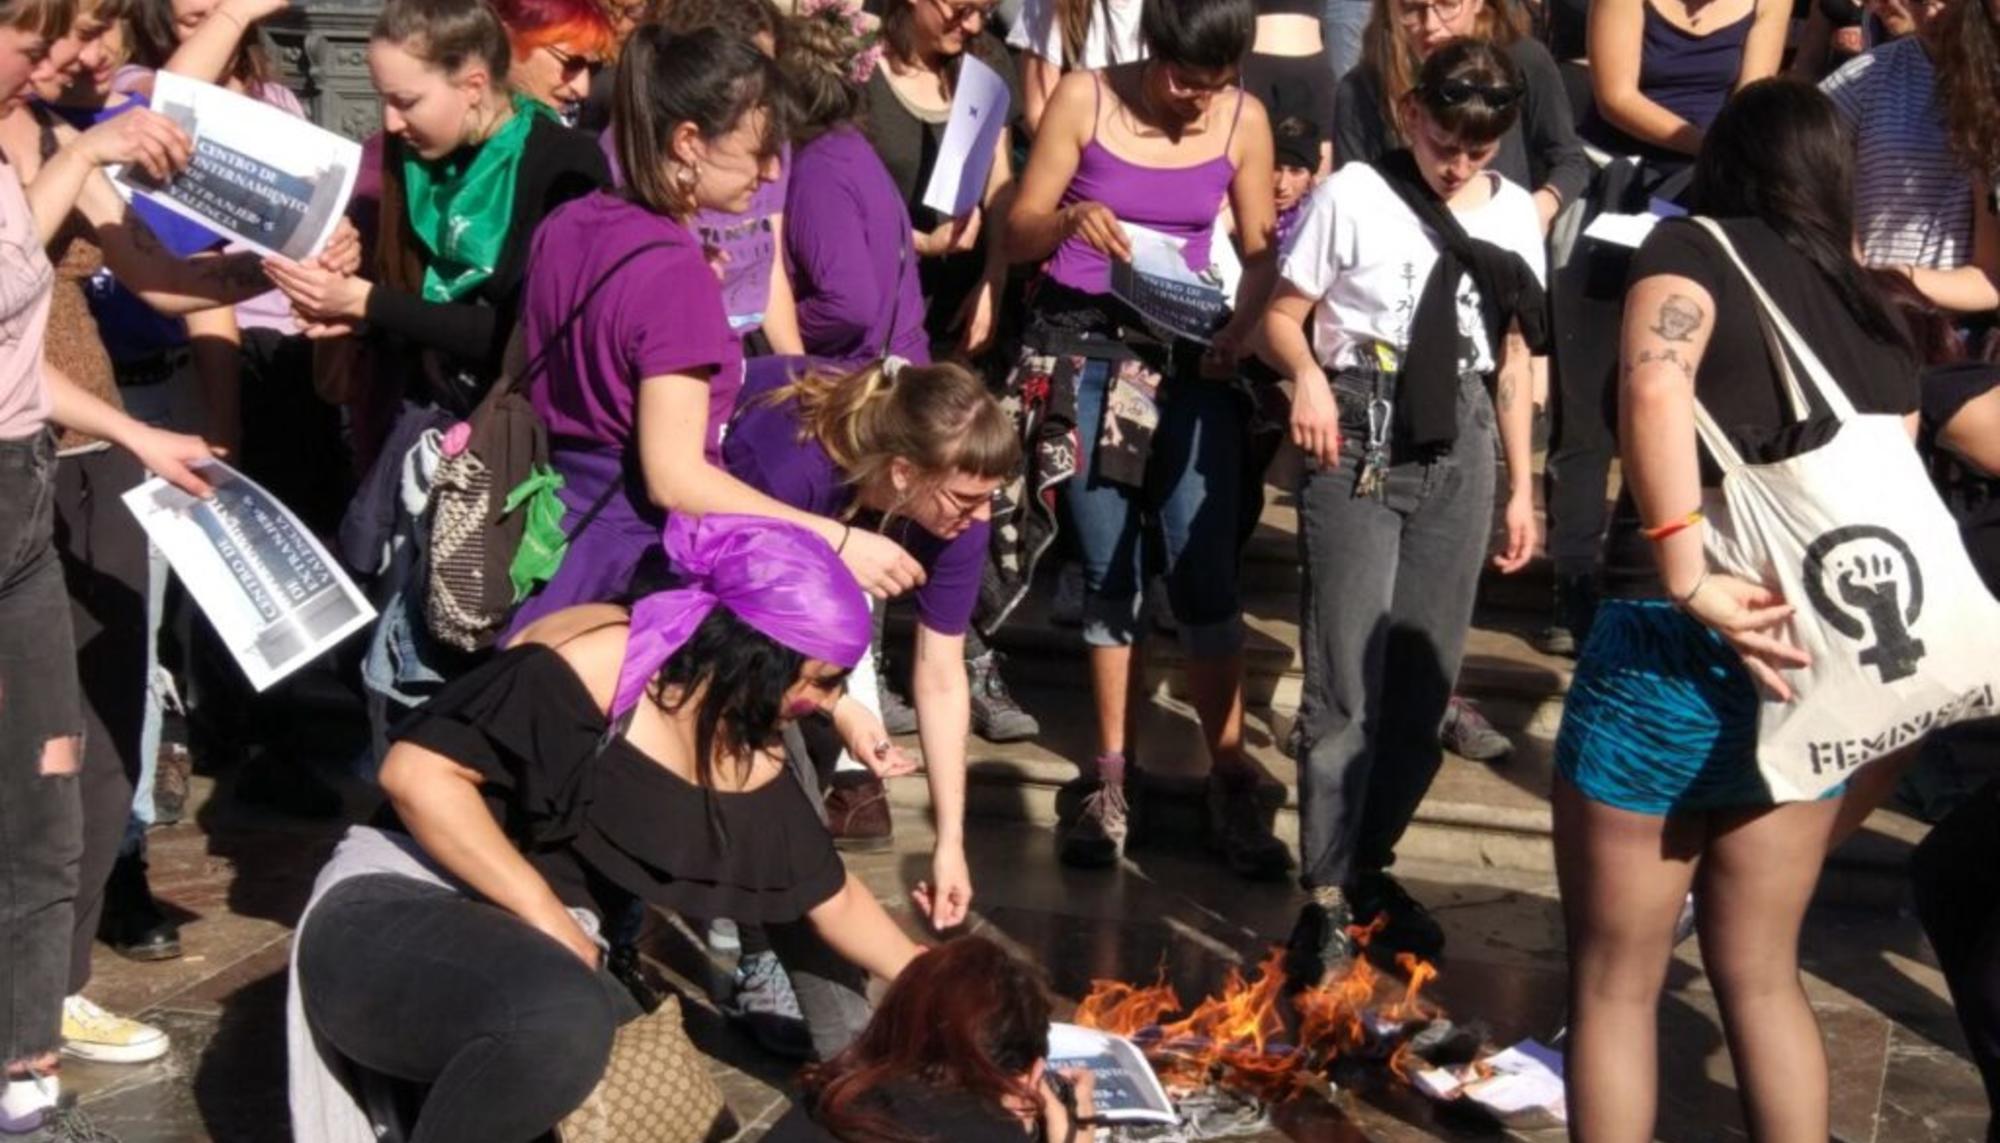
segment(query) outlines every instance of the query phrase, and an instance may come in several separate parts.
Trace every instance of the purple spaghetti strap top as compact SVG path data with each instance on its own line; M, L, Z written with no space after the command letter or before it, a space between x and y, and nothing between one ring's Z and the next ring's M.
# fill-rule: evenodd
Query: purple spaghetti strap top
M1140 225L1186 241L1185 253L1192 269L1204 269L1208 265L1211 238L1226 193L1237 168L1228 155L1244 100L1239 92L1237 111L1220 156L1186 167L1158 167L1134 162L1116 155L1099 141L1096 120L1102 117L1102 78L1097 78L1098 106L1091 139L1080 155L1078 167L1062 197L1061 207L1092 200L1109 208L1121 221ZM1075 290L1093 294L1109 293L1110 263L1105 256L1077 238L1065 240L1046 265L1048 277Z

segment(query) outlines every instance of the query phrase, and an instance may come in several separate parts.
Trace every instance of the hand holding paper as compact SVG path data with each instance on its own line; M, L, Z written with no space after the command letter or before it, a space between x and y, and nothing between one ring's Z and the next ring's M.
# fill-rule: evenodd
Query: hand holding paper
M982 201L996 152L996 143L1006 125L1011 98L1005 79L969 52L961 57L950 116L922 204L943 215L959 218Z
M146 108L135 108L127 112L108 118L81 134L72 145L82 149L82 153L98 166L136 165L152 178L165 181L188 165L194 144L187 134L169 119Z
M1132 257L1131 243L1123 226L1112 211L1101 203L1087 201L1073 204L1061 211L1063 239L1078 238L1109 258L1129 262Z

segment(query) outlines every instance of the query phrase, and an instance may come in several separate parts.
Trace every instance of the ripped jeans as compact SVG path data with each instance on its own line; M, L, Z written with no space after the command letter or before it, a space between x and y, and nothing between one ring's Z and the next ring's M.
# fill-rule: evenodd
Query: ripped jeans
M60 1013L70 973L71 934L82 847L79 778L83 721L67 592L53 538L55 449L52 435L44 432L32 438L0 441L0 1059L11 1064L55 1050L60 1044Z

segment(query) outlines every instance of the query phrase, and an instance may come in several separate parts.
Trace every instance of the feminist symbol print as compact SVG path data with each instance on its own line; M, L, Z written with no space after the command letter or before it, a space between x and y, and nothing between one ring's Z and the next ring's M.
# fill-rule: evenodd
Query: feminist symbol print
M1835 629L1855 642L1875 641L1859 651L1858 662L1875 668L1884 684L1911 676L1926 653L1924 643L1909 632L1921 613L1924 593L1921 570L1907 542L1885 527L1864 524L1839 527L1820 536L1808 548L1804 562L1805 584L1812 607Z

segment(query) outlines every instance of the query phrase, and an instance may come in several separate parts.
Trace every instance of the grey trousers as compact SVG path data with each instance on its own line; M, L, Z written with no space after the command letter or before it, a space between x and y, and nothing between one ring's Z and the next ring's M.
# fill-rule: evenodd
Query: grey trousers
M1302 885L1339 887L1393 864L1394 850L1442 762L1437 730L1453 689L1470 623L1481 564L1489 545L1496 479L1495 414L1482 380L1467 376L1459 386L1457 438L1447 452L1404 459L1391 454L1385 487L1377 496L1354 495L1367 433L1366 400L1336 384L1343 435L1339 467L1306 472L1300 486L1301 640L1305 663L1304 693L1290 746L1299 766Z

